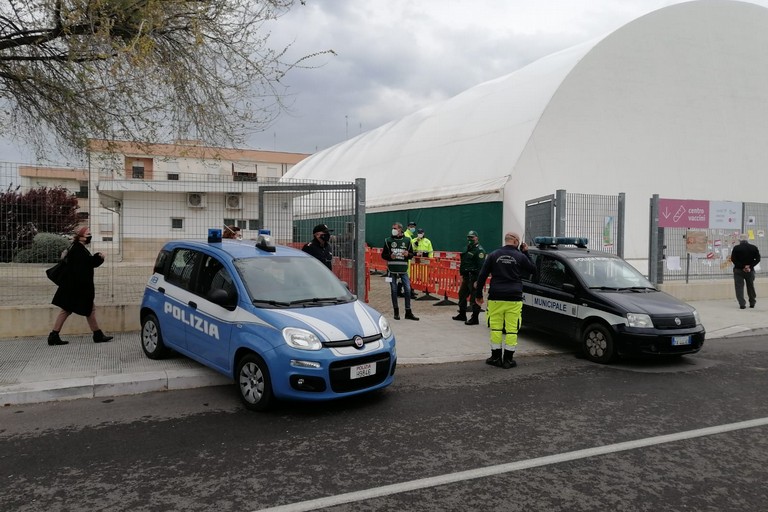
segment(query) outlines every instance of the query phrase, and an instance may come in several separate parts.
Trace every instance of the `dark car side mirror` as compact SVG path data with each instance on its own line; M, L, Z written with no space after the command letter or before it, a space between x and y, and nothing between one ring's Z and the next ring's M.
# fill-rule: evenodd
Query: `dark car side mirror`
M225 290L220 288L215 288L210 291L207 295L208 300L218 305L230 310L234 309L235 305L233 300L229 293Z

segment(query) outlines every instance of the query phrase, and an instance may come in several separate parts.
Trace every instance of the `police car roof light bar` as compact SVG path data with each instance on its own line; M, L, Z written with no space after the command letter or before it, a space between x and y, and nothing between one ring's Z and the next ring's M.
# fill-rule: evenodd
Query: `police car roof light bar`
M207 238L208 243L222 243L222 230L215 228L209 228L208 231L208 240Z
M275 252L276 248L274 244L270 235L270 230L260 229L257 237L255 247L267 252Z
M584 237L534 237L533 243L540 248L556 248L560 245L574 245L579 248L587 248L588 238Z

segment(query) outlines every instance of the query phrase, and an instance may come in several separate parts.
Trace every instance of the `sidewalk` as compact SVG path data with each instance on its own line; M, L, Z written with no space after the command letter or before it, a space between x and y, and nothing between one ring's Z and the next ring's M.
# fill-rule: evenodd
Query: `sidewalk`
M48 346L44 337L22 338L0 341L0 404L5 405L112 396L228 384L230 380L182 356L156 361L145 358L140 345L139 332L113 333L116 337L111 343L96 344L86 335L64 337L71 343L64 346ZM456 306L434 306L434 301L413 301L413 311L421 318L419 322L405 320L391 321L397 339L398 365L432 364L465 361L482 361L489 355L488 330L483 324L485 314L481 314L481 326L466 326L449 318L456 313ZM707 339L703 351L707 350L707 345L729 337L768 333L768 301L758 301L756 309L740 310L734 299L690 302L698 311L707 330ZM576 343L550 340L538 333L522 333L516 357L573 352ZM372 305L387 315L391 309L381 302L389 298L377 290L377 296L371 298Z

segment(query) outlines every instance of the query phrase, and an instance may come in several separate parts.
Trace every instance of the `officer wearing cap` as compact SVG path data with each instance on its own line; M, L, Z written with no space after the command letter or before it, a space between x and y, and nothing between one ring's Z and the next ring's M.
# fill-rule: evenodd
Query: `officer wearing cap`
M486 253L483 247L479 243L479 237L477 231L471 230L467 234L467 245L465 250L461 255L459 271L462 277L462 282L459 291L459 314L452 317L453 320L462 321L467 325L476 325L480 323L478 318L481 308L476 301L477 296L482 298L482 288L476 289L474 283L485 260ZM466 315L467 311L467 299L471 300L472 316L468 319Z
M403 232L404 237L411 243L417 236L417 223L414 221L408 221L407 228ZM403 296L403 286L402 281L398 285L398 296L401 297ZM415 299L417 296L415 290L411 287L411 298ZM408 274L410 279L410 261L409 263Z
M307 253L313 256L324 264L328 269L332 270L333 255L330 249L330 234L333 230L329 229L327 225L323 224L319 224L313 228L313 240L303 246L302 250Z
M433 249L431 241L425 236L425 230L418 227L416 237L412 238L412 243L413 251L416 256L427 257L433 257Z

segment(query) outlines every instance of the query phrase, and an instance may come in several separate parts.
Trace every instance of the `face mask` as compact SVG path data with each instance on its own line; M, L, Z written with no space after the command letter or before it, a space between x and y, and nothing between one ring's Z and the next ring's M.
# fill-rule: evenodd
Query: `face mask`
M92 235L88 235L87 237L86 235L84 242L86 245L90 243L92 239Z
M416 230L416 228L409 228L409 231L413 234L415 234Z
M320 235L320 239L325 242L328 242L330 239L330 234L326 233L324 233Z
M423 238L424 236L423 232L422 234L421 232L419 235L418 233L418 238Z
M392 229L391 234L392 232L392 236L397 236L399 234L399 230L397 229Z

